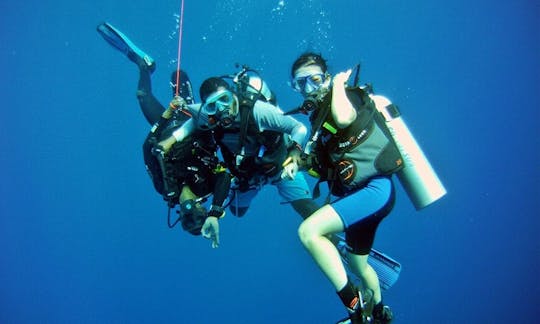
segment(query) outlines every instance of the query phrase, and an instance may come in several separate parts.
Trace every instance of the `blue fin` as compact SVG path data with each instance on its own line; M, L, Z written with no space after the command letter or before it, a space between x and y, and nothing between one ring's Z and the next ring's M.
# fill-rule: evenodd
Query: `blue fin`
M193 91L190 79L188 75L185 71L181 70L180 69L180 73L179 77L180 81L179 95L185 100L188 105L194 104L195 102L194 98ZM173 96L176 95L177 70L172 72L171 77L170 85L172 90Z
M371 249L369 257L368 262L372 267L378 275L381 289L386 290L393 286L398 279L401 269L401 264L395 260L385 254L378 251L374 249Z
M103 22L97 26L97 30L106 41L112 46L127 56L130 60L134 62L140 66L145 66L149 68L155 68L154 60L148 55L134 44L131 40L120 31L107 22Z

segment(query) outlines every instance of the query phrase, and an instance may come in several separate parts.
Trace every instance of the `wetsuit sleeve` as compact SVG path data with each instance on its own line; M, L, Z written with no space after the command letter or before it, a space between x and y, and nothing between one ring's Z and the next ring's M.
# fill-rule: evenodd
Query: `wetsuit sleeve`
M230 189L231 179L231 175L227 172L218 172L215 177L216 177L213 193L212 205L222 207L228 195Z
M166 129L166 127L168 124L173 118L167 119L161 116L158 122L155 123L152 127L150 132L157 138L159 138L164 130Z
M159 121L162 113L165 111L165 107L161 104L153 94L151 86L150 72L146 69L140 69L140 75L138 85L137 93L137 97L142 112L148 122L153 125Z
M269 130L285 133L290 135L292 140L302 145L304 142L307 135L307 128L302 123L290 116L284 115L280 109L268 103L260 101L257 101L254 107L253 115L260 131Z

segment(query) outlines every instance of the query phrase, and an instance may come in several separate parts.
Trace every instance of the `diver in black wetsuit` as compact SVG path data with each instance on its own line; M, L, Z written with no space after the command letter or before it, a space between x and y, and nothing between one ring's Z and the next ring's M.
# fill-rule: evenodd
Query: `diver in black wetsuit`
M161 194L168 203L169 207L180 205L182 228L194 235L201 235L212 239L212 246L217 248L219 227L217 220L225 214L223 206L228 194L231 178L229 174L219 161L217 157L215 144L211 134L194 134L190 140L176 145L166 157L154 148L154 144L165 136L169 136L172 130L187 121L190 117L182 108L194 102L192 88L187 74L183 71L174 71L171 76L171 84L174 97L166 109L152 93L151 76L156 67L155 61L148 55L137 47L128 37L108 23L102 23L97 26L97 30L109 44L124 54L139 67L139 78L137 92L137 97L142 112L149 123L153 126L143 145L143 154L146 167L153 181L155 189ZM213 193L212 205L209 212L201 205L201 201Z

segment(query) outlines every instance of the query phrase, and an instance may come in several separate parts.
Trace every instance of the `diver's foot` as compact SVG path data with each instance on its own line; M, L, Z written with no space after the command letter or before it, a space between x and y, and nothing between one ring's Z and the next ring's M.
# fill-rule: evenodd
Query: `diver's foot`
M138 65L138 67L142 70L146 70L152 73L155 71L156 67L155 61L148 55L138 49L138 51L135 51L131 50L127 53L127 57L133 62Z
M391 323L391 322L393 318L393 314L389 306L380 303L376 305L375 304L373 311L373 313L374 323L379 324L386 324Z
M363 324L374 323L371 321L369 321L364 318L360 312L356 312L354 313L349 315L349 317L342 319L335 324Z
M337 322L337 324L365 324L378 323L374 322L372 313L373 309L373 292L371 289L367 289L362 292L358 291L361 298L362 304L358 303L358 306L354 309L347 308L350 314L348 318L345 318Z

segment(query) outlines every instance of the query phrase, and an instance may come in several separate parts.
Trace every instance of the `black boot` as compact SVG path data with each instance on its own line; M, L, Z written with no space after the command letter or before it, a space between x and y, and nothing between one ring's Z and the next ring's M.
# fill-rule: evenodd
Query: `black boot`
M379 324L386 324L391 323L391 322L393 318L393 314L389 306L385 305L384 306L381 302L376 305L375 305L373 309L373 313L374 323Z
M351 304L352 308L347 306L346 307L350 314L348 318L345 318L337 322L337 324L369 324L374 323L372 314L373 310L373 292L371 289L367 289L363 292L358 291L358 300L355 304Z

